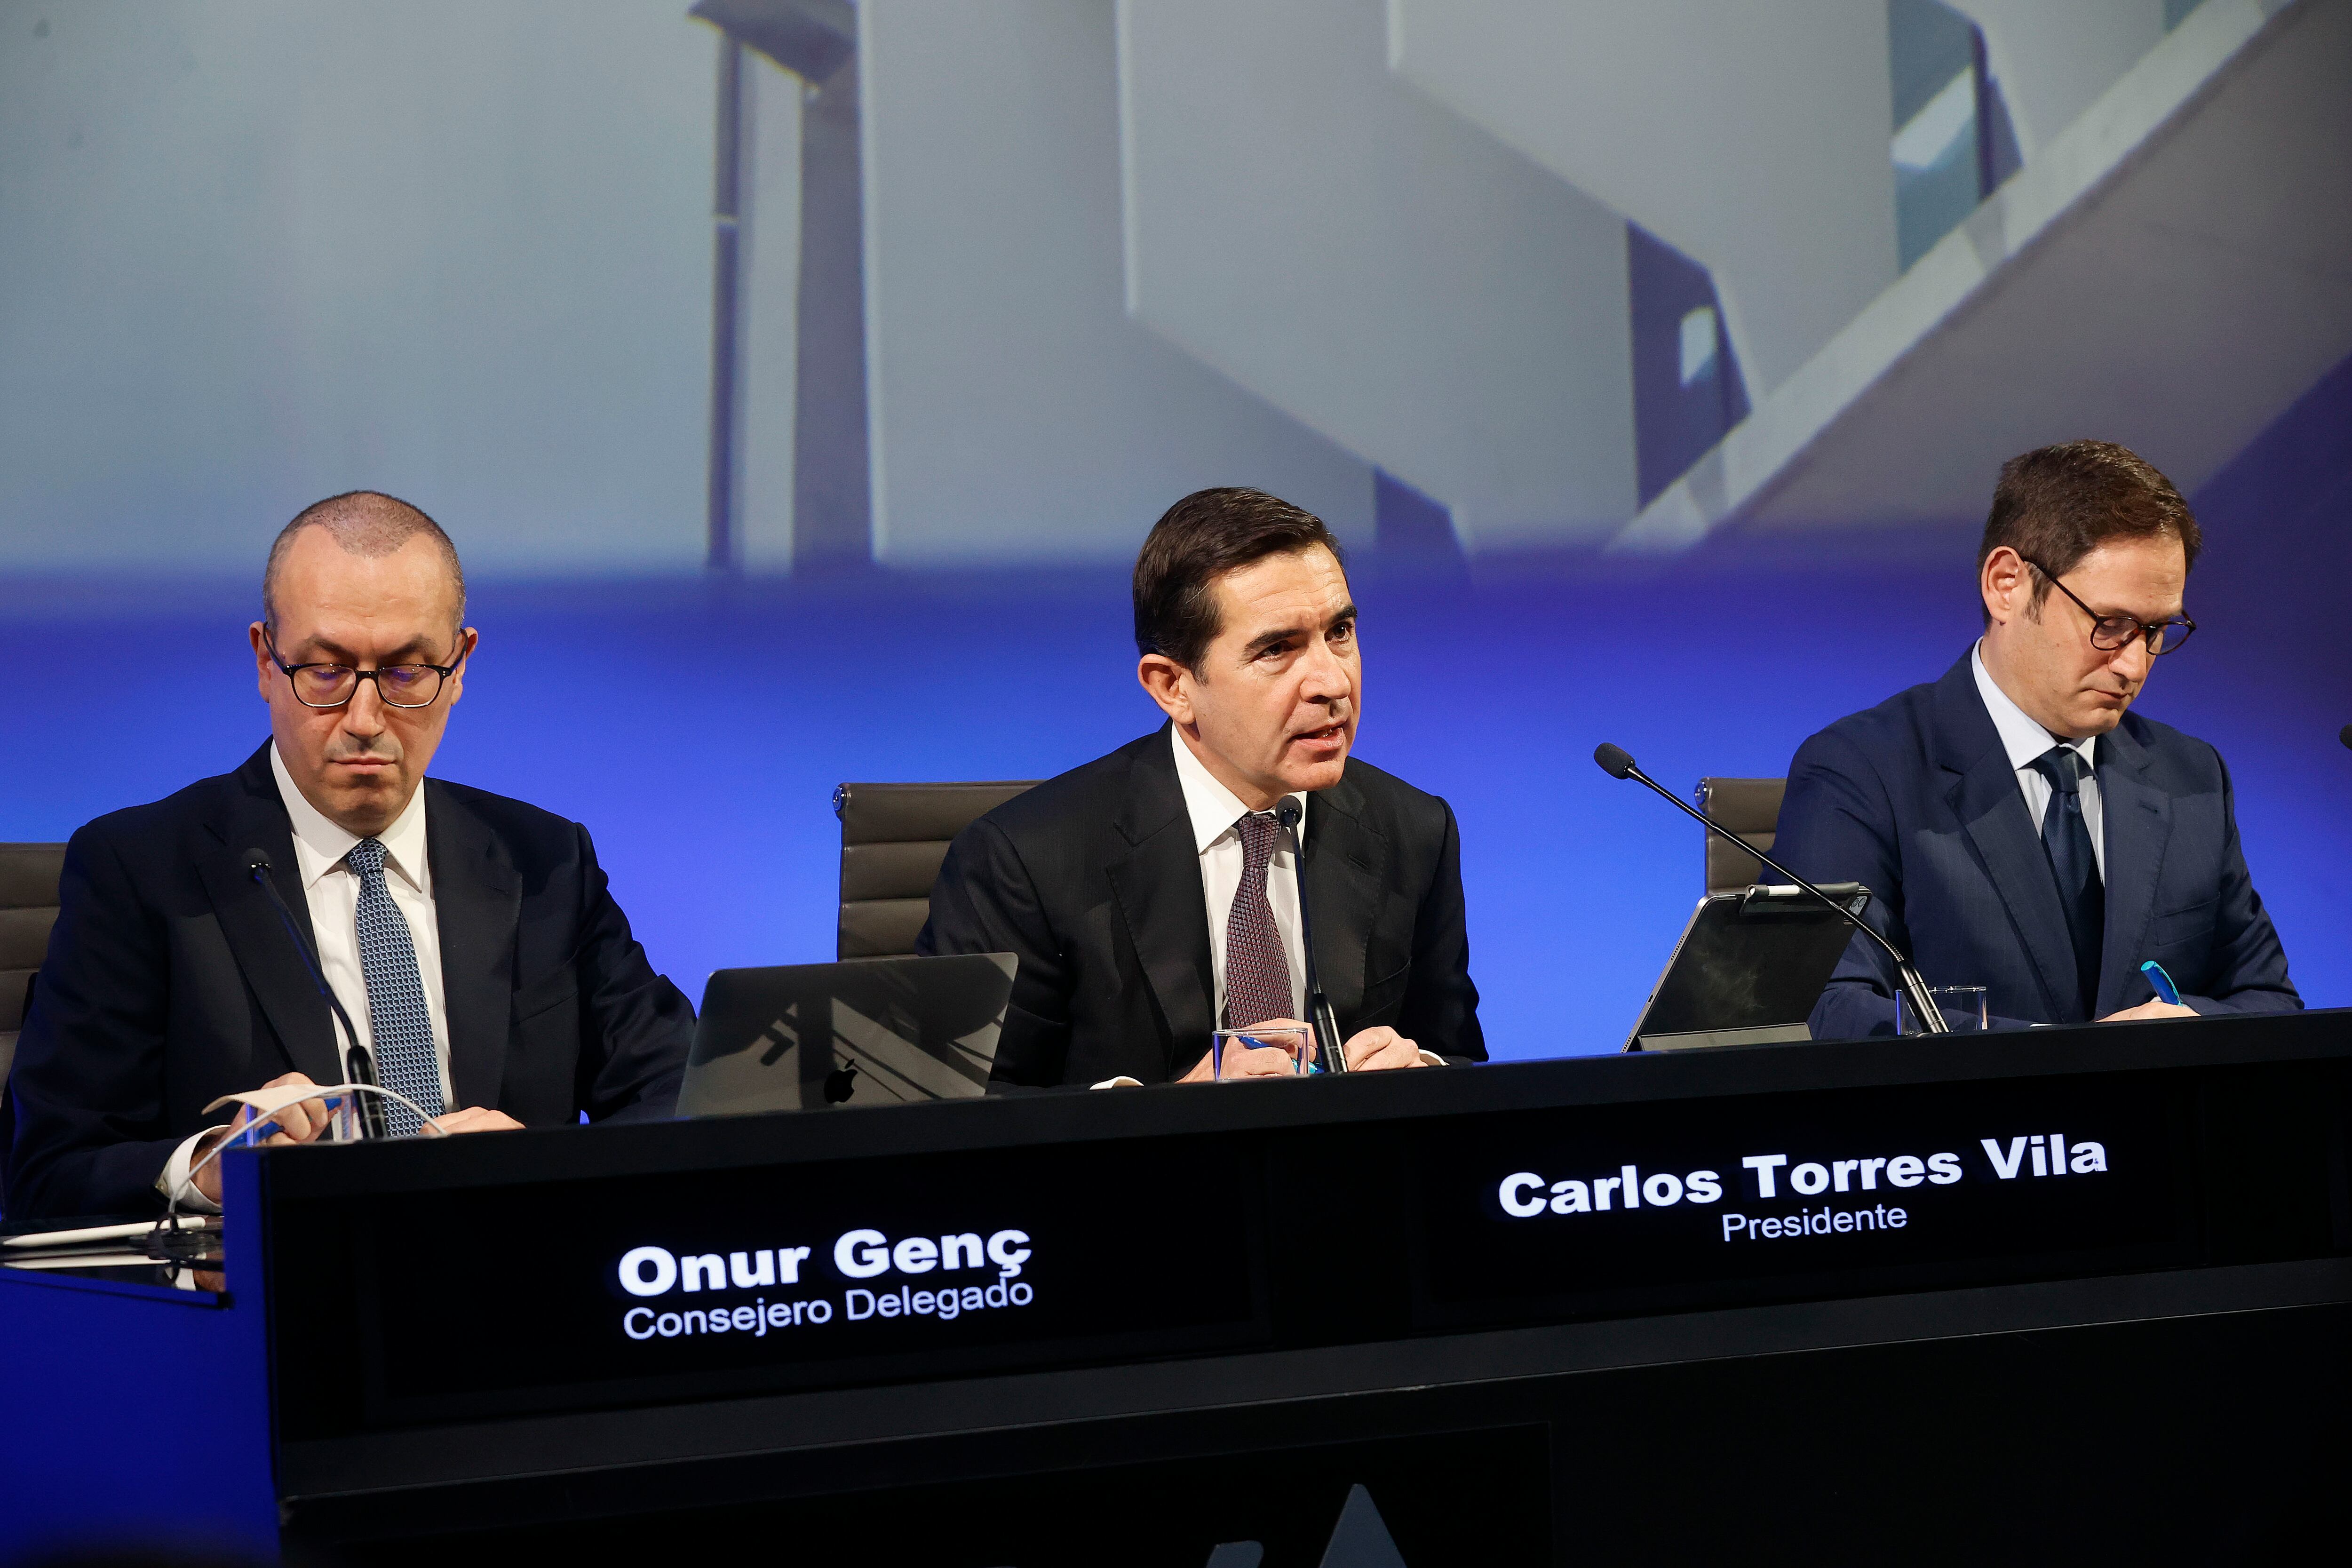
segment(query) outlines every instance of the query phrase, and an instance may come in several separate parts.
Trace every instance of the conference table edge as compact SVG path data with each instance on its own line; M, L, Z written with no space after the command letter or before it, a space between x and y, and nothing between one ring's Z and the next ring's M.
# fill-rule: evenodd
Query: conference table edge
M2352 1009L2113 1024L1929 1040L1887 1038L1559 1058L1344 1077L1006 1096L927 1104L638 1122L592 1129L544 1129L479 1137L231 1152L227 1162L264 1161L271 1202L636 1175L685 1168L708 1170L1215 1132L1242 1132L1589 1106L2352 1058ZM2260 1049L2244 1047L2248 1029L2261 1032Z

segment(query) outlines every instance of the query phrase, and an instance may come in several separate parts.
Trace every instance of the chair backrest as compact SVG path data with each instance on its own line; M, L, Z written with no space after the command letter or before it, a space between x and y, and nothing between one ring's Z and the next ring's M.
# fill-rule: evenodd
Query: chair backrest
M1028 789L1037 781L842 784L833 799L842 829L838 959L909 955L928 918L930 891L951 840L976 818Z
M1696 791L1696 805L1708 818L1755 847L1769 853L1772 847L1786 780L1782 778L1701 778ZM1705 836L1705 886L1709 894L1738 890L1756 882L1764 872L1760 861L1712 834Z
M0 1087L5 1085L34 977L45 956L48 937L58 913L58 886L66 847L64 844L0 844Z

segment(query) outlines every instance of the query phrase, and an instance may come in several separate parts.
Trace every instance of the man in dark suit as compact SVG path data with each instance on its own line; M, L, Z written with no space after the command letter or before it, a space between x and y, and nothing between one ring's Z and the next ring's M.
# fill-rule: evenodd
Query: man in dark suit
M319 502L279 534L264 577L265 617L249 633L273 738L236 771L85 826L68 845L58 918L14 1062L6 1205L10 1218L151 1212L175 1188L185 1208L218 1204L217 1165L205 1159L232 1126L205 1108L227 1093L344 1083L349 1068L331 1009L253 868L257 850L386 1084L453 1132L671 1115L694 1020L685 997L646 964L580 826L520 802L424 777L461 689L478 633L465 626L463 575L446 533L405 502L365 492ZM276 1110L269 1143L308 1142L328 1130L328 1110L311 1101ZM416 1113L394 1106L392 1131L419 1131Z
M2194 629L2182 598L2202 537L2186 501L2158 471L2120 446L2082 440L2026 454L2004 465L1979 553L1985 635L1938 682L1913 688L1810 738L1793 759L1774 848L1796 872L1818 880L1859 880L1874 891L1868 918L1911 956L1930 985L1985 985L1994 1027L2300 1008L2280 943L2242 856L2228 772L2212 746L2130 711L2158 657L2177 651ZM1895 1028L1893 964L1858 935L1811 1016L1817 1038L1886 1034ZM2180 1005L2161 1001L2141 964L2154 959L2179 987Z
M1137 560L1133 592L1139 680L1170 720L1160 730L1020 795L971 825L953 844L932 892L930 919L917 944L923 953L1013 952L1020 964L995 1063L997 1082L1030 1086L1205 1079L1212 1029L1284 1024L1306 1016L1305 951L1289 837L1277 815L1286 800L1298 806L1318 977L1333 1007L1352 1069L1405 1068L1486 1058L1470 978L1456 823L1446 803L1349 756L1361 709L1356 613L1336 540L1312 514L1254 489L1209 489L1181 500L1156 525ZM1229 1054L1225 1074L1290 1072L1290 1058L1273 1048Z

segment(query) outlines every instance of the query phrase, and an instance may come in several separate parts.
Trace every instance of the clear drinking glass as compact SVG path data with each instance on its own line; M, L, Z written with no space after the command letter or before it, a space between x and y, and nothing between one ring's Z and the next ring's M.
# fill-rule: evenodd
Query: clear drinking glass
M1304 1071L1310 1047L1311 1032L1304 1026L1262 1025L1249 1028L1215 1030L1210 1047L1213 1078L1218 1081L1230 1081L1251 1077L1296 1075ZM1254 1055L1244 1059L1242 1053L1278 1050L1286 1055L1289 1063L1284 1073L1241 1072L1243 1059L1260 1066L1271 1059Z
M1982 1031L1988 1028L1987 989L1981 985L1928 986L1928 993L1951 1032ZM1899 989L1896 995L1897 1034L1903 1036L1919 1036L1927 1033Z

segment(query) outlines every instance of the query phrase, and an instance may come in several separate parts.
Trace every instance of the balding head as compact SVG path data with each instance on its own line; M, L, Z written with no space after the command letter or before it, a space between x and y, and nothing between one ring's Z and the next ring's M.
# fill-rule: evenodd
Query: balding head
M285 560L300 533L314 528L324 531L343 552L365 558L381 558L394 554L420 535L425 536L445 562L454 591L454 627L463 626L466 596L462 566L451 540L434 520L411 503L376 491L353 491L322 500L303 510L278 534L268 558L263 585L264 622L274 629L279 623L278 586Z
M362 838L383 832L414 799L464 686L464 668L478 640L464 625L464 585L457 553L444 531L417 508L375 492L353 492L320 502L297 516L276 538L264 577L265 618L248 627L260 693L269 705L276 752L298 790L329 818Z

